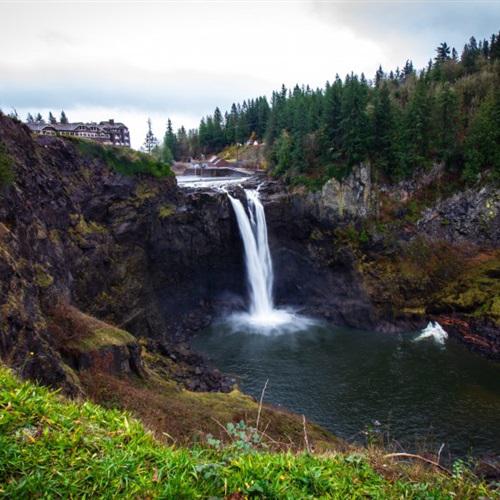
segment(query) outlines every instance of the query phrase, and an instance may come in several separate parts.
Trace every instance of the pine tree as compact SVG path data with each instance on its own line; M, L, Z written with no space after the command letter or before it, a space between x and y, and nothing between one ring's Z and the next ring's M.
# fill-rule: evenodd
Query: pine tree
M465 153L465 164L464 177L469 180L474 180L480 171L491 167L498 180L500 177L500 90L498 87L491 91L478 110L472 122L464 145Z
M69 122L67 117L64 111L65 110L61 111L60 119L60 123L63 124L68 124Z
M341 121L340 125L343 155L346 161L348 166L352 166L365 160L367 155L368 129L368 118L366 113L367 95L367 84L359 81L356 75L351 74L346 79L342 97L341 112Z
M474 73L472 72L476 71L477 59L480 53L478 48L476 39L473 37L471 37L468 44L465 45L462 54L461 58L461 62L467 74Z
M53 112L49 112L49 123L52 124L56 124L57 122L57 120L52 113Z
M492 61L499 60L500 58L500 32L496 35L494 34L491 36L490 43L489 59Z
M176 137L176 146L178 158L177 159L181 161L187 161L190 155L190 151L188 135L183 125L177 132Z
M28 113L26 121L28 122L26 123L34 123L35 121L35 120L32 114L30 113Z
M385 77L385 75L381 65L379 65L379 67L375 75L375 86L378 87L384 79Z
M178 160L177 143L177 139L175 134L173 130L172 122L171 122L170 117L167 121L167 125L163 141L163 147L169 149L171 156Z
M201 154L206 154L209 147L210 138L207 123L205 118L201 118L197 136L199 149Z
M372 139L371 150L375 168L379 169L390 179L396 179L400 174L397 162L395 148L395 122L388 85L384 83L376 95L373 116Z
M225 139L228 144L234 144L238 142L238 112L237 107L234 102L231 107L230 113L227 115L225 129Z
M439 94L436 108L437 112L437 119L436 134L437 138L436 143L439 159L449 163L454 157L457 150L458 138L458 114L459 110L457 97L454 91L451 89L449 84L446 84Z
M415 73L415 72L412 61L411 60L407 60L403 69L403 79L406 81L407 78Z
M172 153L167 145L163 144L161 148L160 147L160 152L159 157L162 162L168 165L172 165L174 161L174 157Z
M341 141L342 100L343 85L342 81L337 75L334 83L326 88L324 99L322 140L321 138L322 146L326 160L336 160L340 157Z
M275 165L274 173L279 175L284 173L290 168L292 161L292 140L289 134L286 130L283 130L278 138L275 143L273 149L273 161Z
M429 148L431 133L431 109L428 92L428 84L425 77L421 75L416 84L415 90L405 111L405 115L402 124L403 147L404 171L404 175L410 175L416 168L425 166L429 157Z
M437 54L435 58L436 64L440 64L448 60L450 60L450 48L445 41L438 46L436 50Z
M219 108L217 107L214 112L213 119L213 130L212 151L217 152L221 150L225 146L225 142L223 126L223 121L222 114Z
M148 125L148 129L142 149L145 153L152 154L158 147L158 141L157 139L154 135L152 131L152 125L151 120L149 117L147 121Z
M41 114L42 113L37 113L36 117L35 118L35 122L38 124L44 124L45 122Z

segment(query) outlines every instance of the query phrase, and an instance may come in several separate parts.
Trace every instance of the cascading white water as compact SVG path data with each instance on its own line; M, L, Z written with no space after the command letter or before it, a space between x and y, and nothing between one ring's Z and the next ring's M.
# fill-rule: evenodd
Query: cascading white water
M248 207L248 214L240 200L227 193L235 213L244 248L247 278L249 287L250 301L249 312L232 316L239 324L243 323L265 330L281 328L286 331L299 330L312 323L310 319L296 315L292 310L275 308L273 302L273 282L274 278L272 261L269 247L267 226L264 208L259 198L259 191L249 189L245 191Z
M236 216L244 246L247 275L250 289L250 314L265 317L273 312L272 290L273 286L273 272L267 236L267 228L264 211L256 190L245 190L248 203L249 217L241 201L228 194Z

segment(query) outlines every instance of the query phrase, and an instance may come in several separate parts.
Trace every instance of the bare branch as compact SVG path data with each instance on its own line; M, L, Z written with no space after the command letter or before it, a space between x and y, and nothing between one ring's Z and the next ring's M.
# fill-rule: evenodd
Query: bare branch
M233 437L228 431L226 427L218 420L214 417L211 417L213 421L217 423L224 431L229 437L231 440L232 441L233 441Z
M440 461L440 457L443 449L444 449L445 445L445 443L442 443L439 449L437 457L437 463L441 462Z
M302 415L303 419L304 440L305 442L306 448L308 453L311 453L311 451L308 438L306 426L306 420L305 415Z
M269 379L267 379L262 390L259 404L257 417L256 424L256 429L258 430L261 412L263 401L264 396L267 385L269 381Z
M384 458L407 458L420 460L434 466L449 475L452 475L451 471L450 471L436 462L426 458L419 455L408 453L393 453L385 455L384 454Z

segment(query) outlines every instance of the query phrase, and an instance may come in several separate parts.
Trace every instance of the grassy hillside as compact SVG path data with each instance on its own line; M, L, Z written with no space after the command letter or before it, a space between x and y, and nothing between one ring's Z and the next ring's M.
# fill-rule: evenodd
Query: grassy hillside
M154 439L137 420L118 410L111 410L86 402L70 402L53 392L29 382L21 382L6 369L0 367L0 498L52 497L87 498L207 498L263 496L269 498L463 498L494 497L484 484L476 483L458 470L454 477L423 471L416 478L397 472L390 463L379 463L377 468L387 471L382 474L376 471L368 454L333 454L326 456L258 451L234 444L221 449L217 447L179 448L165 446Z
M77 146L79 152L83 155L94 159L97 158L105 162L109 168L124 175L131 175L144 174L159 178L174 175L169 164L163 162L154 156L128 148L117 147L104 145L84 139L74 138L70 138Z

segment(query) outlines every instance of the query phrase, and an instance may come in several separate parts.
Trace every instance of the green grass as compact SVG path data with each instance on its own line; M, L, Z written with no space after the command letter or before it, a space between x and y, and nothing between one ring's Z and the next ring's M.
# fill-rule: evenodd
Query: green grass
M117 410L109 410L88 402L71 402L48 390L28 382L21 383L9 370L0 367L0 498L27 498L34 497L61 498L220 498L239 492L243 496L257 496L271 498L467 498L493 495L484 485L434 474L432 481L388 480L374 470L363 454L316 456L304 453L239 452L230 447L219 451L206 448L180 448L168 447L158 442L132 416Z
M101 159L113 170L122 174L130 176L140 174L145 174L160 178L174 175L169 165L164 163L153 156L128 148L110 146L106 146L93 142L81 139L73 138L69 139L75 143L77 148L82 155Z

